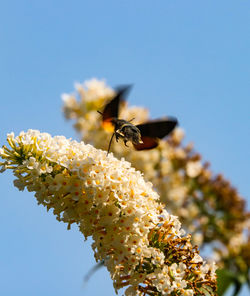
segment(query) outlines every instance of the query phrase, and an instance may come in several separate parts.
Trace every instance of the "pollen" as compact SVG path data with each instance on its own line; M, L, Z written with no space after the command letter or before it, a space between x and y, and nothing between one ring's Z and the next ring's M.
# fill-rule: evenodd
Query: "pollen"
M137 253L140 254L142 250L139 246L136 250Z

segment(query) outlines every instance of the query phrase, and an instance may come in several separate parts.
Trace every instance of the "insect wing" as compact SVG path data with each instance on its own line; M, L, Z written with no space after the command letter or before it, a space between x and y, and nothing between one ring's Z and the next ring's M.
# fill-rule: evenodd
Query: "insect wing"
M145 150L152 149L158 146L158 143L157 138L154 138L143 136L141 138L143 142L144 143L137 144L133 144L135 149L138 150Z
M176 118L171 117L167 117L169 118L164 119L147 122L143 124L140 124L136 126L140 131L141 135L141 138L143 142L142 144L134 145L135 149L138 150L143 150L155 148L158 144L158 140L156 139L161 139L171 133L176 126L178 122Z
M103 111L102 114L103 117L102 118L103 122L108 121L109 121L113 118L118 118L119 112L119 107L121 102L124 101L124 98L127 94L131 86L122 86L124 87L120 87L117 89L117 93L113 99L105 106Z
M141 136L146 136L155 138L159 138L161 139L168 135L174 129L177 124L178 123L176 118L166 118L166 119L150 121L143 124L140 124L136 126L140 131L141 132Z

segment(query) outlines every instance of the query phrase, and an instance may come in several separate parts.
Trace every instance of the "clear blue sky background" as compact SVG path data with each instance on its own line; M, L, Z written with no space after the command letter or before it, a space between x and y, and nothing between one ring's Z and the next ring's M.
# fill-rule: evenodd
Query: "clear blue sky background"
M6 134L12 131L16 133L32 128L58 135L77 138L70 122L65 121L61 112L61 93L73 91L73 83L94 77L105 78L111 86L126 83L135 83L129 99L130 103L149 107L153 118L165 115L174 115L178 117L181 126L186 129L187 141L193 141L197 150L212 163L213 172L223 172L245 198L249 197L250 133L250 2L241 0L178 1L168 0L149 1L145 0L65 1L44 1L0 1L0 89L1 93L0 140L1 145L5 143ZM93 253L90 247L91 241L85 242L75 226L70 232L63 223L58 223L53 215L37 205L32 193L18 191L12 184L14 178L9 171L0 176L1 192L0 236L0 294L5 296L40 295L80 296L85 295L115 295L107 271L102 269L92 277L87 286L83 288L83 277L94 264ZM247 295L247 289L240 294Z

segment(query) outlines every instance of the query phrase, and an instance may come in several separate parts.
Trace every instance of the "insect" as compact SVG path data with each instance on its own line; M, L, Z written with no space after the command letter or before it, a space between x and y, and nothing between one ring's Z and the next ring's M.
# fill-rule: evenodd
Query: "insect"
M128 121L118 118L119 114L119 108L122 102L124 102L124 98L130 90L131 86L126 86L119 88L114 98L110 102L105 105L103 112L98 111L102 116L102 124L105 130L110 130L112 127L113 133L109 143L107 154L109 153L111 146L112 141L114 136L115 136L117 142L121 137L126 147L129 140L133 145L136 150L143 150L155 148L158 144L158 139L162 139L173 131L178 122L176 118L172 117L149 121L142 124L136 125L131 123L134 118Z

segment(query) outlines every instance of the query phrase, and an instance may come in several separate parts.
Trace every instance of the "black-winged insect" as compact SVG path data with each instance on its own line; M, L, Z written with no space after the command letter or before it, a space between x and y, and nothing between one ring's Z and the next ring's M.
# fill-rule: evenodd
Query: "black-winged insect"
M109 153L112 141L114 136L118 142L119 138L122 138L126 147L129 140L133 145L136 150L143 150L155 148L158 144L158 139L162 139L173 131L178 122L176 118L170 117L149 121L138 125L134 125L130 122L134 119L128 121L118 118L120 104L124 102L124 98L130 90L131 86L124 86L126 87L119 88L116 95L110 102L105 105L103 112L98 111L102 116L102 124L105 130L110 130L111 126L113 129L113 133L109 143L107 154Z

